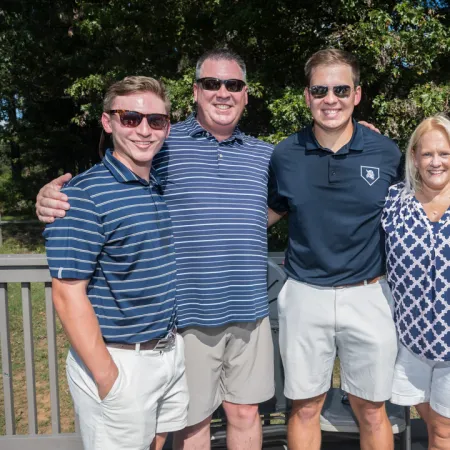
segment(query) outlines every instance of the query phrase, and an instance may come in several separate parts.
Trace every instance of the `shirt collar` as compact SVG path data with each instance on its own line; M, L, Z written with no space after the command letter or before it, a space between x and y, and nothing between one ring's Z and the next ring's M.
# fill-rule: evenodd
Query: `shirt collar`
M104 157L102 161L106 168L108 169L118 182L123 183L134 182L138 182L144 185L148 185L151 184L155 186L160 186L161 182L156 170L152 166L150 172L150 183L146 180L142 178L137 175L122 163L118 159L114 157L112 153L113 149L107 149Z
M350 141L340 149L334 154L348 154L350 150L357 151L363 151L364 147L364 143L363 126L357 123L355 119L352 119L353 127L353 133ZM323 147L319 144L313 132L313 124L306 127L305 146L307 151L322 149L321 150L331 151Z
M194 138L208 136L211 134L201 126L197 120L195 115L193 112L185 121L184 123L187 129L187 133ZM238 140L242 142L244 139L244 135L238 127L235 127L233 133L230 137L223 141L224 142Z

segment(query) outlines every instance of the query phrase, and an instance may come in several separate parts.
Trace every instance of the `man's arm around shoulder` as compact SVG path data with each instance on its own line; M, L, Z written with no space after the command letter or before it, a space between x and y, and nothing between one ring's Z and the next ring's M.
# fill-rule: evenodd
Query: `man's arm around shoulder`
M276 223L283 217L286 215L286 212L279 213L268 207L268 223L267 227L269 228Z
M107 349L103 339L98 321L93 308L87 296L86 291L89 280L61 279L53 278L53 302L71 345L91 373L98 387L98 392L101 399L105 398L118 376L118 369Z
M65 211L69 209L70 207L67 196L60 192L65 183L66 183L72 178L71 174L67 173L53 180L41 188L37 196L36 203L36 215L41 222L48 223L53 223L56 217L65 217Z

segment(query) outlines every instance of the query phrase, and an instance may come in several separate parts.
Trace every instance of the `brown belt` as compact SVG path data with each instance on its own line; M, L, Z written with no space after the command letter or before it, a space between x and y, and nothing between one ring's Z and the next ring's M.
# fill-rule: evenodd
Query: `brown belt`
M379 281L385 278L384 274L380 276L378 276L371 279L363 280L363 281L352 284L338 286L334 286L334 288L339 289L343 288L347 288L361 286L377 283Z
M106 345L108 347L120 349L131 350L137 350L135 351L144 350L170 350L175 345L176 333L176 329L168 333L164 338L158 339L153 339L145 342L134 344L119 343L115 343L107 342Z

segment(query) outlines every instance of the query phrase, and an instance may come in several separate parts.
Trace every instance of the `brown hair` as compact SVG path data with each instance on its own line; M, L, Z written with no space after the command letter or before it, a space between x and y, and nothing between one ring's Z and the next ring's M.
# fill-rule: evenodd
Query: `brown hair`
M120 81L116 82L109 87L103 101L103 111L108 112L111 108L112 103L117 96L124 96L138 92L151 92L161 99L165 104L167 114L170 114L170 102L164 86L161 82L151 77L139 76L129 76Z
M309 58L305 65L305 72L306 84L309 86L311 79L313 69L321 65L331 65L344 64L350 66L352 70L353 81L355 86L358 86L360 82L360 69L358 60L353 54L339 49L327 48L316 52Z

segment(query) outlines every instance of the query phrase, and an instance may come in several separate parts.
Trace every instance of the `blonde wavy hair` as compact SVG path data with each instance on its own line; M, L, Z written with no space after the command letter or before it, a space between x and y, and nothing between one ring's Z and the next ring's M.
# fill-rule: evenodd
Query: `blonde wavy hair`
M420 174L414 163L414 153L417 148L422 137L429 131L438 130L442 132L447 138L450 143L450 120L444 113L440 113L423 120L414 131L411 136L405 154L405 190L410 193L414 193L421 188L421 179Z

